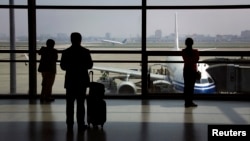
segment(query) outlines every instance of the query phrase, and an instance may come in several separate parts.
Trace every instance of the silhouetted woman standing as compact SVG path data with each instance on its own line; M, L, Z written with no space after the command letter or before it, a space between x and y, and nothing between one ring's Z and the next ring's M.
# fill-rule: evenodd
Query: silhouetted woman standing
M185 41L186 48L182 50L182 57L184 61L183 75L184 77L184 91L185 107L194 107L198 106L194 103L193 103L194 85L195 85L197 70L197 63L199 59L199 53L197 49L194 49L192 48L193 44L193 39L191 38L187 38Z
M38 52L39 55L41 55L40 63L38 69L39 73L40 71L42 75L42 83L41 98L41 102L47 102L54 101L54 98L50 97L52 96L52 88L55 80L56 70L56 64L58 57L57 51L58 50L54 49L55 41L52 39L48 39L46 43L47 47L42 47Z

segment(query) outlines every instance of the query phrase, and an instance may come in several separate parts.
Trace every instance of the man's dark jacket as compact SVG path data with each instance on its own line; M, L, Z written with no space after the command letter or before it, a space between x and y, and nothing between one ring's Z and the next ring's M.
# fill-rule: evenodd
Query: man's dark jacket
M91 69L93 66L93 62L89 50L81 46L71 46L63 51L61 59L61 64L60 62L61 69L66 71L65 80L64 86L66 89L87 87L89 85L90 79L88 73L88 69Z

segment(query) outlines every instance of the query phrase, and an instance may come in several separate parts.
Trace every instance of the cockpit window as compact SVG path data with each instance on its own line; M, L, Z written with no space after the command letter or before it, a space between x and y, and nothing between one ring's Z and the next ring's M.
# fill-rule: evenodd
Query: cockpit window
M202 83L200 84L209 83L213 83L213 80L210 78L206 78L208 79L204 79L196 80L196 83Z
M208 79L201 79L201 81L200 79L201 83L208 83Z

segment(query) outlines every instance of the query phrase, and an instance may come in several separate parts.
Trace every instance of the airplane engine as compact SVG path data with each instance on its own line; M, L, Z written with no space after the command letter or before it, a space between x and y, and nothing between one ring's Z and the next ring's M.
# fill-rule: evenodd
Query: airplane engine
M118 85L117 90L118 94L136 94L137 88L136 90L136 86L133 82L129 81L124 81L122 82Z

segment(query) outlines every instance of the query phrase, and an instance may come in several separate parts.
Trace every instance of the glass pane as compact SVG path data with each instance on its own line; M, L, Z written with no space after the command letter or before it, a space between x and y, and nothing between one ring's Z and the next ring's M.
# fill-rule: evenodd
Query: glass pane
M141 71L141 67L140 63L94 63L94 68L93 66L94 74L94 81L97 81L103 83L106 87L106 95L119 95L124 94L128 95L135 94L140 94ZM139 62L141 58L141 54L95 54L91 54L93 60L96 61L105 61L103 60L112 61L137 61ZM64 84L65 72L61 70L60 66L58 65L61 63L58 63L57 68L57 72L55 82L53 88L53 94L63 94L65 93ZM37 76L37 86L38 92L40 95L41 91L41 86L42 78L40 73L38 71ZM59 53L58 59L60 60L61 58L61 54ZM40 60L40 56L38 54L36 59ZM64 45L65 48L70 47ZM88 49L92 50L92 47ZM57 45L55 45L56 49ZM126 87L126 89L122 88ZM131 74L129 75L126 74Z
M17 5L27 5L28 0L14 0L14 4Z
M14 49L20 50L27 49L28 49L28 31L27 14L27 10L22 10L16 9L18 10L13 10L15 11L14 20L14 27L15 33L14 31L15 41L16 41L15 44ZM10 38L10 23L9 10L0 10L0 18L4 20L1 20L0 23L1 23L0 30L0 36L1 46L0 44L1 49L10 49L10 42L9 44Z
M250 92L249 85L248 87L250 75L249 77L250 67L249 68L250 61L250 57L248 56L216 56L216 53L214 57L203 57L202 59L208 63L205 63L209 65L209 66L206 70L209 74L214 80L216 84L216 88L218 93L221 94L237 94L241 93L242 94L246 94Z
M105 86L105 94L108 95L130 95L141 94L141 79L140 75L141 71L141 67L139 63L94 63L94 67L93 68L94 74L93 79L95 82L99 82L104 84ZM60 66L58 64L57 68L57 72L55 82L53 86L53 94L65 94L64 84L65 72L66 71L61 70ZM37 76L38 80L38 92L40 95L41 91L41 86L42 78L40 73L39 72ZM128 76L127 73L131 73ZM120 55L115 55L118 56Z
M19 94L28 94L29 86L29 68L27 63L16 63L16 93ZM21 55L18 56L22 56L22 60L25 60L25 56Z
M183 0L171 0L173 1L169 0L168 1L166 0L147 0L147 4L150 5L167 5L165 6L176 5L180 6L189 5L246 5L250 4L249 0L236 0L238 1L232 0L219 0L221 1L215 0L187 0L189 1Z
M204 61L206 63L197 63L197 67L201 74L201 79L196 81L195 86L195 93L198 94L246 94L250 92L249 85L250 81L250 65L249 67L250 61L250 56L216 56L216 51L213 57L208 56L200 56L200 61ZM153 94L154 93L160 93L164 94L175 93L183 93L184 86L183 73L183 63L165 62L168 61L182 61L182 56L150 56L149 61L157 63L148 63L149 67L148 71L150 72L150 85L149 92Z
M9 5L9 0L1 0L0 3L2 5Z
M83 45L91 47L100 47L103 51L108 47L112 47L114 50L122 48L133 47L136 42L136 49L140 48L140 44L138 46L138 42L140 43L141 31L141 15L140 11L134 10L129 11L119 10L37 10L37 33L38 41L44 43L49 37L55 40L56 44L66 44L68 47L70 43L70 34L73 32L80 32L83 37Z
M28 80L28 65L27 67L26 63L13 63L14 67L12 68L11 69L10 65L12 63L2 62L0 64L1 69L0 74L0 79L1 83L0 94L28 94L28 85L29 87ZM0 60L8 60L10 59L10 55L8 54L1 54L1 56ZM14 70L14 72L11 72L11 70ZM20 56L21 59L21 55L16 55L19 56ZM12 88L11 86L12 84Z
M9 63L1 62L0 65L1 69L0 70L0 84L1 82L0 89L0 94L9 94L10 92L10 65ZM3 54L1 53L0 61L1 60L6 60L4 59L9 58L9 55L7 54Z
M13 1L15 5L27 5L27 0L12 0ZM1 0L0 3L2 5L9 5L10 1L10 0Z
M37 31L38 43L37 45L38 49L42 46L44 46L47 39L50 38L54 39L56 43L55 48L59 50L63 50L67 48L71 45L70 38L70 34L73 32L80 32L83 37L82 45L91 50L140 50L141 48L140 40L141 36L140 12L135 10L129 11L116 10L115 12L112 10L101 10L96 11L92 10L76 10L72 11L64 10L38 10L37 15ZM139 61L141 59L141 55L135 54L92 54L93 61L94 60L100 61L107 60L111 61L115 59L115 61L120 60L135 60ZM53 92L62 94L66 92L63 87L64 79L64 73L58 66L58 71L55 82ZM108 68L113 67L121 69L121 65L125 70L129 69L118 63L109 63L107 64L101 64ZM38 92L40 92L41 86L40 87L41 77L38 72ZM100 77L102 71L98 71L94 74ZM107 94L114 94L118 91L113 90ZM38 60L41 57L37 56ZM51 19L55 19L52 22ZM113 87L108 89L114 89ZM127 21L131 21L128 23ZM120 73L116 73L117 75ZM107 90L107 92L111 90ZM59 57L60 60L60 54Z
M170 10L150 10L148 13L147 34L147 51L153 50L164 51L176 50L185 48L184 42L187 37L191 37L194 39L194 43L193 47L201 51L250 51L248 45L250 41L249 30L250 28L248 23L250 19L244 14L249 14L249 9L240 9L238 10L176 10L178 11ZM250 70L246 66L234 67L240 64L238 63L233 63L233 66L228 66L224 64L216 63L207 65L202 63L198 65L204 74L200 81L195 82L197 87L195 91L197 93L205 94L208 90L208 93L215 90L220 94L224 93L229 94L234 93L243 93L249 91L246 86L240 84L248 84L248 79L242 79L248 77L246 72ZM184 87L183 83L182 70L183 65L179 63L163 63L156 68L158 74L154 77L162 76L158 72L166 72L162 70L167 69L167 75L164 74L165 77L163 81L152 81L153 86L151 92L182 92ZM215 59L224 61L230 59L231 57L216 56L216 52L214 57L201 57L201 60L211 58L213 62ZM168 56L164 57L160 57L162 61L181 61L182 57ZM149 61L155 60L159 60L159 58L151 58L150 56ZM221 75L221 70L231 73L224 73ZM246 56L242 61L249 61ZM207 88L202 88L203 86L207 86ZM227 79L233 80L231 82ZM223 84L221 81L217 80L223 80ZM239 56L238 59L242 57ZM224 83L229 82L231 83Z
M66 0L52 0L54 1L48 0L38 0L36 1L37 5L79 5L77 6L82 5L90 5L88 6L97 5L127 5L125 6L132 5L141 5L141 0L104 0L106 1L100 0L76 0L72 1Z
M0 27L0 34L1 48L2 50L3 43L1 42L9 42L9 25L10 27L9 20L9 10L4 9L0 9L0 17L1 21L0 22L1 26Z
M250 19L248 15L250 14L250 9L236 9L234 10L148 10L147 21L147 50L176 50L175 45L179 42L179 48L184 48L184 41L186 37L192 37L195 42L194 47L199 48L213 48L227 50L229 50L225 48L233 48L236 44L246 48L250 41ZM176 33L178 33L178 40L176 40ZM203 45L199 44L202 43Z
M15 30L16 42L17 42L21 43L16 45L18 45L16 48L17 50L20 44L20 47L25 47L21 49L28 49L28 17L27 12L28 14L27 10L17 9L15 11Z
M57 65L57 73L56 75L54 84L52 88L52 95L57 94L65 94L66 92L66 90L64 88L64 84L65 72L61 70L60 65ZM40 96L41 93L42 83L42 76L40 72L37 72L37 92ZM37 69L39 64L39 62L37 65Z

